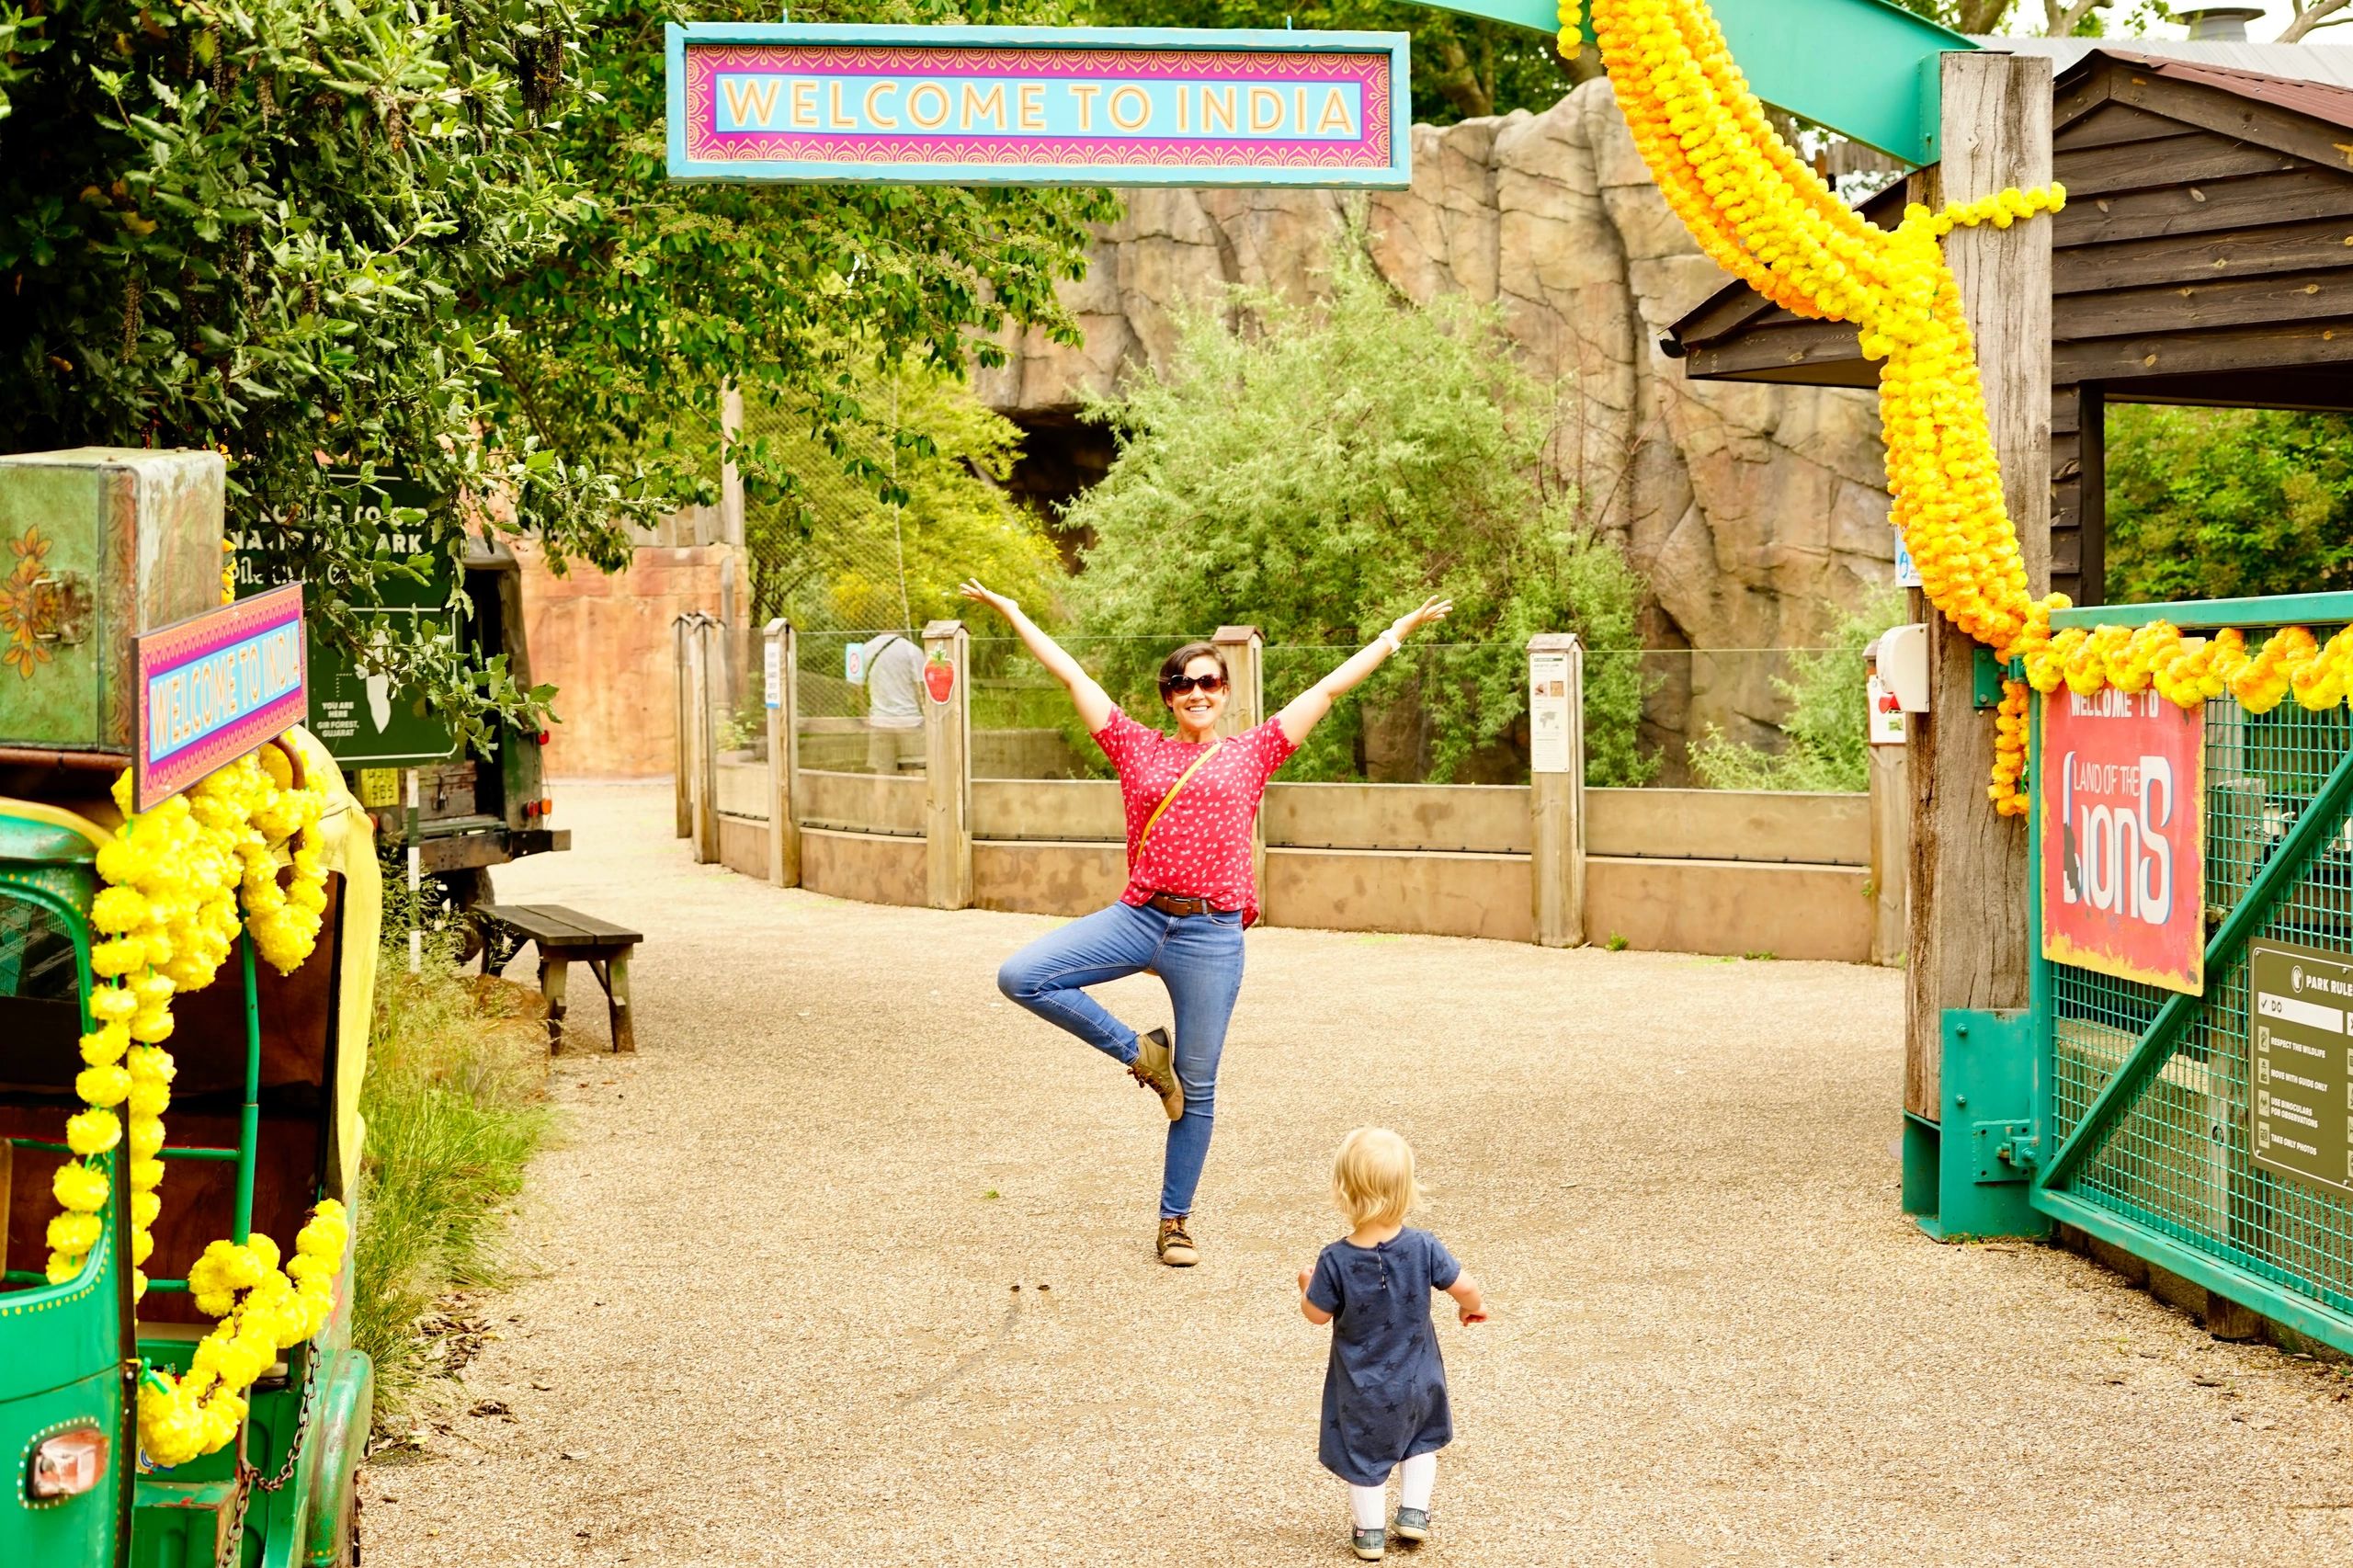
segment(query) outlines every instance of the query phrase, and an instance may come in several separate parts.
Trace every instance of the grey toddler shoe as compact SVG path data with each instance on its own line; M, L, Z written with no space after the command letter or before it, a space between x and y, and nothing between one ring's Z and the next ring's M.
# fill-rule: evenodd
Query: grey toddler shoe
M1427 1540L1431 1530L1431 1510L1402 1507L1397 1508L1393 1528L1394 1533L1403 1540L1419 1543Z
M1376 1528L1371 1529L1357 1528L1352 1530L1352 1546L1356 1557L1364 1561L1379 1561L1383 1558L1386 1545L1385 1533L1382 1529Z

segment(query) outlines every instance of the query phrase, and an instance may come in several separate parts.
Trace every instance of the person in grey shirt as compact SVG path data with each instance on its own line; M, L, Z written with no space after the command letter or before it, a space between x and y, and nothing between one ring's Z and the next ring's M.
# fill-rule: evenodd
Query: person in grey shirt
M864 644L864 676L870 699L865 722L870 732L870 767L878 773L896 773L902 750L901 734L922 729L921 687L924 658L921 649L909 638L897 631L886 631Z

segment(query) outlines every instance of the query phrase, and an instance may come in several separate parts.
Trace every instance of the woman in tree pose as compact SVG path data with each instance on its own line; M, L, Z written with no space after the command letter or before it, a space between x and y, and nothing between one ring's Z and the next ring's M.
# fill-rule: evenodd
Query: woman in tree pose
M1155 1251L1162 1264L1192 1267L1199 1254L1187 1224L1211 1135L1216 1077L1227 1026L1244 974L1243 931L1259 913L1252 859L1252 825L1267 780L1340 698L1371 675L1417 629L1445 619L1451 601L1434 596L1290 703L1274 719L1222 741L1214 733L1230 698L1230 673L1213 644L1190 642L1168 654L1159 676L1159 696L1176 722L1175 736L1145 726L1121 711L1095 680L1010 599L968 580L961 595L998 610L1035 658L1065 687L1081 718L1119 774L1124 808L1130 882L1114 905L1041 936L1005 962L997 978L1006 996L1111 1056L1160 1098L1169 1120ZM1174 1027L1139 1033L1113 1016L1084 990L1149 969L1159 975L1170 995Z

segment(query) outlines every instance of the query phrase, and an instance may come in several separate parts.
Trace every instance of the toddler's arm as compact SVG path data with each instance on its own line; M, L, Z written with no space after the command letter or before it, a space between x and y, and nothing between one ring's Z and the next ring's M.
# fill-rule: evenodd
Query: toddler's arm
M1303 1267L1298 1273L1297 1281L1301 1295L1301 1307L1303 1315L1310 1323L1320 1326L1332 1322L1333 1314L1316 1306L1306 1295L1313 1273L1312 1268Z
M1473 1278L1465 1271L1459 1273L1454 1284L1446 1288L1446 1291L1458 1304L1460 1320L1466 1325L1484 1322L1486 1317L1482 1291Z

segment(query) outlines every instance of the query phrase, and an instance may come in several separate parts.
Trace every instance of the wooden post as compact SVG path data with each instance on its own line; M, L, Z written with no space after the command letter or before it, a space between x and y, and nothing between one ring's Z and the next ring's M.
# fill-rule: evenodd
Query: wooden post
M716 796L716 738L712 718L711 641L718 623L707 615L698 614L688 630L690 700L688 721L693 845L696 863L708 864L719 860L719 832Z
M1871 744L1868 749L1869 778L1870 877L1874 905L1870 962L1891 968L1904 961L1907 938L1906 896L1911 801L1908 785L1907 747L1894 744Z
M782 887L799 886L801 872L801 848L795 808L797 775L797 646L795 631L786 619L772 619L765 629L764 677L770 786L768 802L768 871L772 884Z
M961 619L941 619L927 623L923 633L926 662L925 697L926 900L930 907L959 910L971 905L973 890L972 853L969 814L971 789L969 633ZM944 659L953 676L947 702L930 697L931 663Z
M1581 946L1585 940L1585 797L1581 642L1574 634L1546 633L1531 637L1527 646L1531 735L1530 861L1534 939L1540 945L1558 948Z
M1924 614L1915 592L1915 613L1929 623L1930 712L1914 716L1909 764L1913 829L1909 856L1908 985L1904 1108L1932 1119L1941 1109L1941 1016L1947 1008L2022 1007L2027 1001L2025 823L1995 815L1987 793L1995 732L1993 715L1972 710L1973 642L1939 616ZM2017 530L2032 594L2049 592L2052 223L2036 220L1954 230L1945 246L1972 329L2008 514ZM2047 57L1975 51L1942 56L1941 162L1928 202L1966 200L2051 179L2052 67Z
M690 612L674 619L674 758L676 824L675 836L687 839L694 833L689 746L691 701L690 653L688 649Z
M1222 738L1238 735L1264 722L1265 711L1263 683L1263 637L1256 625L1227 625L1219 627L1211 639L1223 659L1233 687L1217 728ZM1267 852L1262 812L1252 819L1253 875L1263 908L1267 902Z

